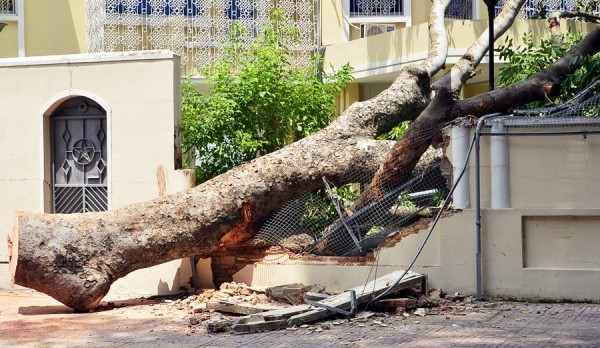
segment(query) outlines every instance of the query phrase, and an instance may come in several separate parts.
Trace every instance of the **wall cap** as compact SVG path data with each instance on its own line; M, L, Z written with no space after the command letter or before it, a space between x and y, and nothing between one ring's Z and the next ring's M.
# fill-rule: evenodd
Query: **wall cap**
M159 60L166 60L173 59L178 56L170 50L154 50L152 51L140 51L118 52L88 53L82 54L60 55L42 56L19 58L6 58L0 59L0 68L5 67L19 67L45 65L66 65L75 64L115 62L130 61Z

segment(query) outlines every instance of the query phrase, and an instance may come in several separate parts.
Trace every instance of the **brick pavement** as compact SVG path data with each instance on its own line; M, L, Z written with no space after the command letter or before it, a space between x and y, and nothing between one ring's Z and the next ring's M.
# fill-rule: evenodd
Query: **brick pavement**
M600 347L600 304L564 304L500 302L464 304L436 314L429 314L424 317L395 315L384 315L353 321L338 319L324 322L294 331L286 330L244 335L207 333L202 324L189 326L189 317L185 312L175 310L171 304L146 299L117 302L115 308L104 307L92 313L76 314L47 296L28 290L0 292L0 347L249 347L265 348L326 347ZM321 332L315 332L317 328L326 328Z

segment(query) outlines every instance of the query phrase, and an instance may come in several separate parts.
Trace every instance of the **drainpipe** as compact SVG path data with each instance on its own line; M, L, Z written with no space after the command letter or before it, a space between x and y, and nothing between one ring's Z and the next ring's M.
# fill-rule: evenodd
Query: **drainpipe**
M509 187L509 156L508 135L492 135L490 141L491 183L491 205L492 209L497 209L508 208L510 200ZM501 119L492 120L492 133L506 133L506 127Z
M462 171L466 162L470 144L470 129L463 123L462 123L452 128L451 133L452 154L453 174L453 182L456 186L453 195L453 205L455 209L464 209L469 208L470 202L470 192L469 165L466 166L462 179L457 183L457 179Z

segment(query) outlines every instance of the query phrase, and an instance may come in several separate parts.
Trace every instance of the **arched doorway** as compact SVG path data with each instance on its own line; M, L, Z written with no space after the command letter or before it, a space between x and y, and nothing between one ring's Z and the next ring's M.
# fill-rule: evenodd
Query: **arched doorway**
M73 213L99 211L104 211L108 209L107 147L106 118L106 111L97 103L87 97L76 97L67 100L60 104L51 115L50 120L51 166L52 185L51 189L52 197L52 213Z

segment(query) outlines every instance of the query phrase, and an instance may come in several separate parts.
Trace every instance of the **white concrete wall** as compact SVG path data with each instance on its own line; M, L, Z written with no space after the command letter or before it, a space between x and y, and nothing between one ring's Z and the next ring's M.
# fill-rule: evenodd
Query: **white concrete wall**
M180 120L179 58L169 51L139 52L38 57L21 59L0 59L0 150L0 234L7 234L11 228L15 210L40 211L50 212L50 194L48 117L62 101L75 96L85 96L99 103L107 110L109 187L109 208L115 208L156 198L163 187L164 193L176 192L189 187L193 179L188 171L178 170L175 166L176 150L174 146ZM181 260L157 267L137 271L116 283L113 288L127 294L133 288L138 296L176 291L191 275L188 260ZM0 261L7 261L6 243L2 243L0 250ZM2 277L0 287L6 287L8 278Z

